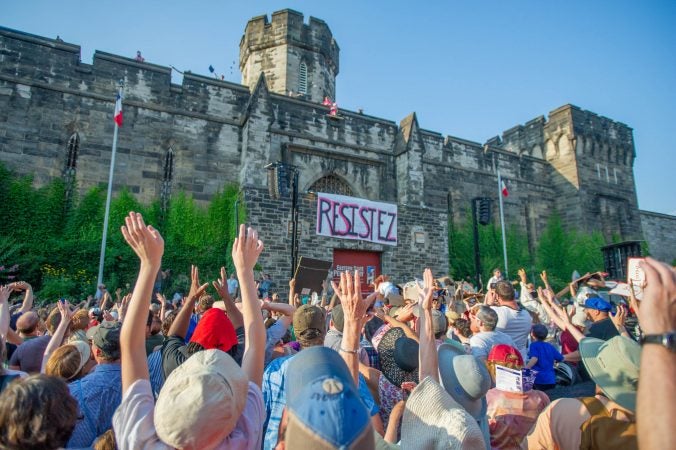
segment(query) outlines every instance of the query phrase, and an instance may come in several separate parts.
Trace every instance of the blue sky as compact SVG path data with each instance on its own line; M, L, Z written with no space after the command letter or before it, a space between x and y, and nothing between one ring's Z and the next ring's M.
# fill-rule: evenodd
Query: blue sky
M673 131L676 126L676 1L571 1L565 2L476 0L472 1L294 1L145 1L3 0L0 25L50 37L59 37L82 47L82 61L91 62L95 49L132 57L140 49L148 62L208 75L210 63L230 81L241 82L238 67L239 42L248 18L288 7L327 21L340 47L340 72L337 83L338 106L397 121L415 110L422 128L481 142L569 102L633 127L637 153L635 173L640 209L676 214L676 146Z

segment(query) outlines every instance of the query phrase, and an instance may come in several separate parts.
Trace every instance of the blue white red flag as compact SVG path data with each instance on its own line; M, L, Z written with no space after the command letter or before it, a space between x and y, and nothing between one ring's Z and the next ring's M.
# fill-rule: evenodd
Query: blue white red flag
M122 104L122 98L120 94L118 93L116 97L115 109L114 116L114 122L118 125L116 126L121 127L123 123Z

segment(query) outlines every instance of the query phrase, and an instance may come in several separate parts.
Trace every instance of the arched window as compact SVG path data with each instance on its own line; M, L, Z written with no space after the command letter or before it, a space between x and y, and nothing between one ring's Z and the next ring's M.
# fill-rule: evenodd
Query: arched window
M299 69L299 73L298 92L303 95L307 94L307 66L305 62L301 62L300 65Z
M163 211L166 211L168 207L171 194L171 185L173 177L173 161L174 157L173 150L170 146L165 155L163 170L163 175L161 191L161 206Z
M350 196L353 196L353 192L349 185L336 175L328 175L318 180L310 187L310 191Z
M65 167L65 172L74 171L77 166L77 160L79 149L79 145L80 141L79 134L76 132L69 137L67 145L67 155Z

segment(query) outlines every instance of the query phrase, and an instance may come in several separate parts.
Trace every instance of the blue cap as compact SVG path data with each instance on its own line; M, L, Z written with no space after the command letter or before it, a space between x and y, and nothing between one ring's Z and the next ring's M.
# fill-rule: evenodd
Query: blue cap
M607 301L600 297L590 297L585 300L583 307L587 309L594 309L599 311L608 312L612 311L612 305Z
M342 449L364 449L375 448L373 432L369 413L361 399L357 388L343 359L337 352L327 347L315 346L302 350L289 361L286 379L288 425L285 435L286 448L301 449L331 448Z

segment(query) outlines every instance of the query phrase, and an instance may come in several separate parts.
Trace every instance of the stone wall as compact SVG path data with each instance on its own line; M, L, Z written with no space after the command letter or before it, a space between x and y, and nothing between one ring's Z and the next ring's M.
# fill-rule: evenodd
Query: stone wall
M640 211L640 215L643 232L643 237L648 245L651 256L668 264L673 264L676 259L676 216L662 214L646 211Z

